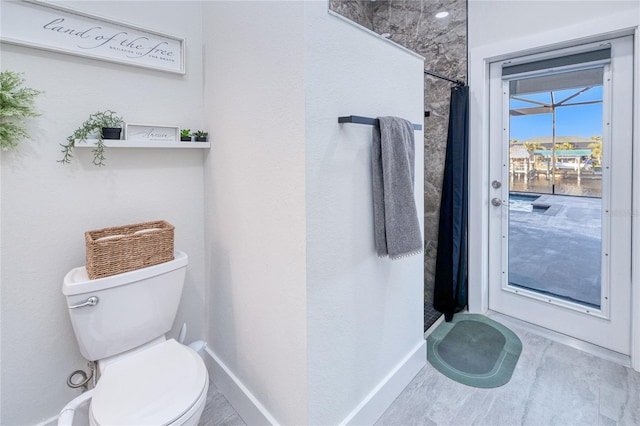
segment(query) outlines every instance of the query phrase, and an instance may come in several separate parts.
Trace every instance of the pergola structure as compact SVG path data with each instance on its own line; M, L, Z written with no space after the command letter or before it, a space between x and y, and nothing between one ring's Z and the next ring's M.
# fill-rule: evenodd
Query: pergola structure
M533 160L534 156L527 150L525 146L519 145L509 147L509 154L510 166L509 170L512 177L516 177L522 176L525 182L527 182L532 172L535 173Z

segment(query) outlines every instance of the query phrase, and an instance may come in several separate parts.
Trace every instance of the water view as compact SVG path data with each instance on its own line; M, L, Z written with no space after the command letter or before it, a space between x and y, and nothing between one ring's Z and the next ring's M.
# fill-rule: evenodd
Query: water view
M602 197L602 178L582 177L579 179L572 177L564 178L560 175L557 175L555 181L555 193L553 190L552 181L542 176L536 179L529 179L525 181L524 179L512 178L510 184L510 190L516 192L527 192L547 194L554 194L593 197Z

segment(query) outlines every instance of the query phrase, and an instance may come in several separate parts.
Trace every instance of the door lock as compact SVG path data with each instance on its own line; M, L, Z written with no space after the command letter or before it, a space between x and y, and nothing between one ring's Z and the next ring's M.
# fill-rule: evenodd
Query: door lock
M494 206L498 207L502 205L502 201L501 199L496 197L491 200L491 204Z
M500 182L496 180L495 180L493 181L492 181L491 185L494 189L498 189L502 186L501 182Z

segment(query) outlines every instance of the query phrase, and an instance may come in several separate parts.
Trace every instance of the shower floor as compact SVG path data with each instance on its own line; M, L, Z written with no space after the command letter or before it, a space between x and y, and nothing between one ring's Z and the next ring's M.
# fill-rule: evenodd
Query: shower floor
M424 304L424 332L428 329L439 319L442 314L434 309L431 302Z

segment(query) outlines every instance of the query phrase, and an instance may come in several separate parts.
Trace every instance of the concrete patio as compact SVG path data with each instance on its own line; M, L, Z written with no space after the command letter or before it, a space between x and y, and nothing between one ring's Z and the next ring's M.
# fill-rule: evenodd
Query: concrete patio
M542 195L532 202L533 211L523 211L520 205L510 207L509 238L509 282L520 287L531 289L567 300L595 307L600 307L601 261L601 198L559 195Z

